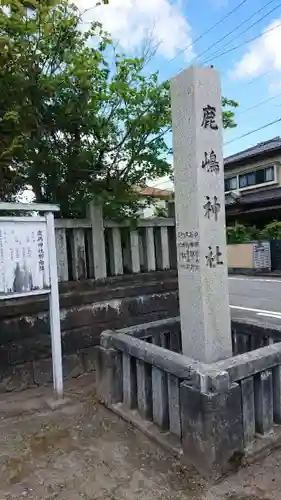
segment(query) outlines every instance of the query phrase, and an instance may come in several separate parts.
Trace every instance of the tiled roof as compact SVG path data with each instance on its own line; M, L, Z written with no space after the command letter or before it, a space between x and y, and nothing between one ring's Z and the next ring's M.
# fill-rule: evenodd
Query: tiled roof
M142 188L138 186L135 186L134 190L138 192L144 196L147 196L155 198L166 198L171 196L173 192L174 191L158 189L153 187L146 187Z
M244 192L241 198L241 202L243 203L247 203L247 204L251 203L260 202L259 203L268 201L269 200L281 199L281 188L279 187L278 187L270 189L266 190L254 191L252 193L248 193Z
M240 152L230 156L224 159L224 166L227 167L241 161L249 159L254 156L263 155L267 153L281 151L281 139L279 136L274 138L267 141L262 142L252 147Z
M260 205L265 204L270 201L281 200L281 187L278 187L270 189L264 190L260 190L249 192L244 192L240 193L240 198L235 202L238 204L249 205L257 203ZM226 199L226 205L230 205L234 203Z

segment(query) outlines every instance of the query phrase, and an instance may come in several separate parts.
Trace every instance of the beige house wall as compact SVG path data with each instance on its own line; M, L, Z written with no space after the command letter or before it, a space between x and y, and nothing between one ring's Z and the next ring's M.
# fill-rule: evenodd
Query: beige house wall
M254 269L253 252L253 243L246 243L244 244L232 244L227 246L227 250L228 266L229 268Z

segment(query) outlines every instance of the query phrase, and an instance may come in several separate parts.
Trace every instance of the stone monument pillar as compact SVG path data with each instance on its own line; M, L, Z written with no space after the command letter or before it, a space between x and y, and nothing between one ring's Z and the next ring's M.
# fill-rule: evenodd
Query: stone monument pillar
M183 354L202 362L210 363L232 356L230 321L225 224L224 179L222 144L221 92L219 75L215 70L201 67L190 67L171 81L174 171L175 175L175 204L180 310Z

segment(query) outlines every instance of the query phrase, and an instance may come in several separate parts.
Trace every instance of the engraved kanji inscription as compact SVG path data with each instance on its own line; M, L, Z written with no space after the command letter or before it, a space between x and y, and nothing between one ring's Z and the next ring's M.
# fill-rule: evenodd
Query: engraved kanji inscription
M206 196L206 202L203 206L203 207L205 211L205 218L206 216L209 220L213 216L216 222L218 219L218 215L220 211L220 204L218 201L217 195L213 197L213 201L210 200L212 199L208 196Z
M204 159L202 162L202 167L204 170L205 168L207 172L211 172L218 173L220 169L219 163L218 163L215 152L212 150L209 155L206 151L204 154Z
M218 128L218 126L216 122L216 108L213 106L207 105L207 106L203 108L203 117L202 121L201 126L205 128L209 128L213 130L217 130Z
M206 256L206 263L207 267L214 268L219 265L223 265L223 260L222 262L221 257L222 253L220 251L220 250L219 246L216 246L216 250L214 253L211 245L208 248L208 253Z
M179 268L188 270L194 272L199 271L200 267L199 239L198 241L199 234L195 229L194 231L178 231L178 239L177 243L179 251L178 254L179 264Z

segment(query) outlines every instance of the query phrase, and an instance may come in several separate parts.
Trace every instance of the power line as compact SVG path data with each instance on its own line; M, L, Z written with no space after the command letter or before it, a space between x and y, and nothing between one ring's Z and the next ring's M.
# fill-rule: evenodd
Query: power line
M260 22L262 21L281 6L281 2L279 4L268 12L268 13L261 17L236 36L235 36L230 40L225 45L214 52L210 57L212 57L219 53L221 49L225 47L231 43L233 41L234 41ZM241 24L237 26L231 32L227 34L216 42L197 57L201 57L203 54L207 52L215 46L221 41L228 37L231 34L244 25L257 14L263 10L270 4L276 0L270 0L266 5L255 12Z
M209 33L216 27L229 17L231 15L235 12L244 4L249 0L244 0L241 2L233 9L220 19L213 25L200 35L191 43L187 46L179 51L174 57L169 60L166 64L169 64L173 61L179 56L185 52L189 49L196 43Z
M241 136L236 137L233 139L223 144L224 146L234 142L238 140L243 138L252 134L268 127L276 123L281 121L281 118L275 120L274 121L264 125L256 129L250 131L246 133L241 135Z
M269 69L271 70L266 71L259 75L254 77L249 81L245 83L245 85L249 85L261 78L274 71L274 69Z
M240 113L238 113L238 117L239 117L245 113L254 109L260 106L281 96L281 93L279 93L275 95L264 100L260 101L252 106L244 110Z
M234 47L229 49L228 50L205 61L204 62L203 64L206 64L213 61L213 60L221 57L245 45L262 37L266 34L273 31L279 27L281 26L281 23L280 23L275 26L265 31L261 34L254 37L245 41Z
M254 129L231 140L222 144L225 146L236 141L255 133L266 128L275 124L279 122L281 122L281 118L279 118L256 129ZM160 184L162 186L166 184L171 182L170 178L169 180L163 181L164 182L158 181L160 182L155 183L153 187L155 187Z

